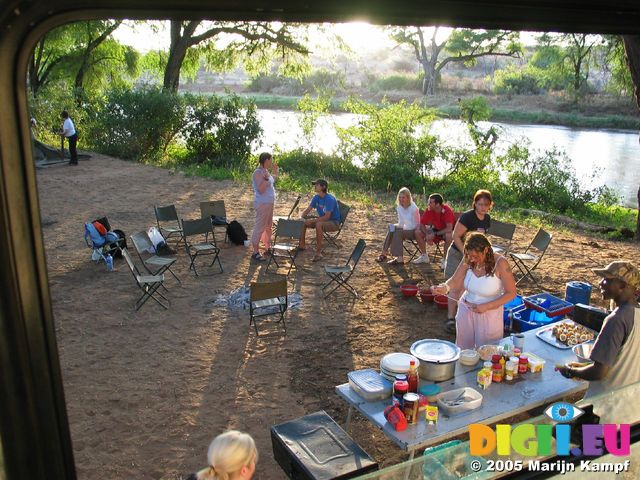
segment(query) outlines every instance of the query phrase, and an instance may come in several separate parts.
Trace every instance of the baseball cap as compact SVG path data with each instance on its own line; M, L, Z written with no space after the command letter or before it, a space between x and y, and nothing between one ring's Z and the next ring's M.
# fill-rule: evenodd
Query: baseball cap
M318 185L320 185L326 189L328 189L328 184L326 180L322 179L318 179L314 181L313 180L312 185L320 184Z
M615 278L621 280L636 289L640 289L640 271L631 262L625 261L616 261L612 262L604 268L600 269L592 269L593 272L598 275L605 278Z

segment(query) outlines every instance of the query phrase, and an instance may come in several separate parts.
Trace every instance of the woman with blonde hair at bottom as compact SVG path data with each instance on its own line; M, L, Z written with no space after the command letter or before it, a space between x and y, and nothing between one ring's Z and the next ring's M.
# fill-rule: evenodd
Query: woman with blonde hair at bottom
M248 434L234 430L230 430L217 436L211 443L208 450L208 467L188 477L187 480L250 480L253 476L258 458L258 454L253 438Z

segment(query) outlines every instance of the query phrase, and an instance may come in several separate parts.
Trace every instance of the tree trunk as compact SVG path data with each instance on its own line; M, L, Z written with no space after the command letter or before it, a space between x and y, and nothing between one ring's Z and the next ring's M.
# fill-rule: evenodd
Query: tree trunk
M637 195L638 206L637 225L635 237L636 241L640 241L640 187L639 187Z
M168 91L177 92L179 87L181 66L186 56L188 45L182 38L178 42L171 46L164 74L163 88Z
M640 35L622 35L626 61L628 65L634 85L634 93L637 105L640 109ZM635 237L636 241L640 241L640 188L639 186L638 195L638 212L636 233Z
M435 68L433 62L425 61L427 62L421 62L422 68L423 68L424 76L422 87L422 91L423 95L434 95L438 73Z

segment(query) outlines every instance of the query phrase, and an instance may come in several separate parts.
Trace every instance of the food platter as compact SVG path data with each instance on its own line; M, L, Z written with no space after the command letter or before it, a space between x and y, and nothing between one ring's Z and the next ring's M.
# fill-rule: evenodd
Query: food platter
M562 320L564 321L552 324L537 332L536 335L539 339L559 349L571 349L574 345L586 342L592 340L597 336L597 332L574 322L570 320ZM588 332L585 341L581 337L576 339L575 343L568 344L559 340L554 333L554 329L558 329L564 325L569 329L574 328L578 328L582 331Z

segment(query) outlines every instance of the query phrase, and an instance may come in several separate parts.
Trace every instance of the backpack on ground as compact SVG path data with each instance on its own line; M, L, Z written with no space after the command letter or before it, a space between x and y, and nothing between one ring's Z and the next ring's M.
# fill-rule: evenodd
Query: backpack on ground
M235 220L233 220L228 224L227 229L227 234L228 238L233 244L238 245L243 245L244 241L248 240L248 236L245 230L241 224Z

